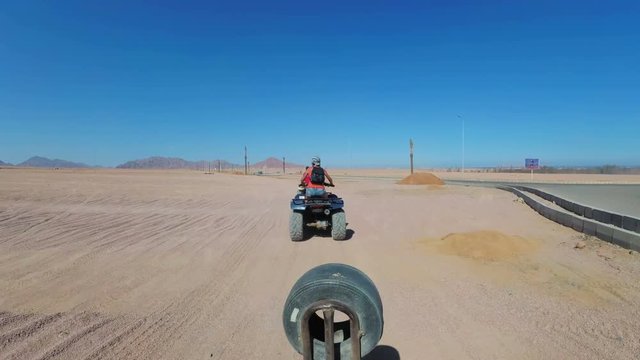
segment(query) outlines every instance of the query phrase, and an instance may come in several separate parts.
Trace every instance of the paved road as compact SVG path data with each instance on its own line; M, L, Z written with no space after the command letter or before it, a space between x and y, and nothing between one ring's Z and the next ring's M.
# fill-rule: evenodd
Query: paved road
M640 185L592 185L536 184L531 186L546 192L581 204L613 212L640 218Z
M638 218L640 218L640 185L634 184L555 184L527 183L520 182L512 184L536 188L565 199L584 205ZM466 181L448 180L447 184L491 187L499 185L511 184L507 182L485 181Z

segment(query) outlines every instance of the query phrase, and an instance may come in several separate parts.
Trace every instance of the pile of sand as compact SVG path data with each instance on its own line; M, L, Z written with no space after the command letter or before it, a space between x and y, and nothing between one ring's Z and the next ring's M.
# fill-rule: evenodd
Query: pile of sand
M399 181L398 184L407 185L444 185L444 182L439 178L431 173L415 173Z
M438 245L438 250L442 253L448 255L453 255L477 260L488 261L498 261L512 258L534 252L539 246L539 242L516 236L506 235L496 231L477 231L479 232L459 233L450 234L442 238Z

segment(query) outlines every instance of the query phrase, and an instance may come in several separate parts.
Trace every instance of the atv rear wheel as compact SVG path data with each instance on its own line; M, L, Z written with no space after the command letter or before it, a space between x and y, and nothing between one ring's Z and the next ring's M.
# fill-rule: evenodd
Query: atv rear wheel
M289 229L290 237L292 241L299 241L303 240L304 234L303 214L299 212L292 212L290 216Z
M346 240L346 217L345 213L341 210L340 210L333 213L331 217L331 230L332 236L334 240Z

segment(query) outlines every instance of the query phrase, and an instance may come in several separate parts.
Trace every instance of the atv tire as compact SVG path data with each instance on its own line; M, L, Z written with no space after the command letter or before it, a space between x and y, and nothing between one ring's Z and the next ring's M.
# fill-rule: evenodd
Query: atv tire
M289 231L290 237L292 241L299 241L303 240L304 236L303 214L299 212L292 212L290 216L289 227Z
M308 271L295 283L286 300L283 312L283 323L286 335L290 343L298 353L302 354L303 348L301 333L301 323L303 314L315 303L330 300L342 303L354 312L359 321L361 330L364 334L361 339L361 356L364 356L375 348L383 333L383 308L379 293L375 286L369 277L359 270L349 265L333 263L318 266ZM325 359L325 352L323 326L323 322L318 315L312 315L309 323L313 345L314 359ZM349 321L335 323L334 330L344 336L341 341L335 343L336 355L340 354L340 359L351 359L351 344L350 337L356 334L349 334Z
M333 213L331 217L331 230L332 236L334 240L346 240L346 216L344 211L340 210Z

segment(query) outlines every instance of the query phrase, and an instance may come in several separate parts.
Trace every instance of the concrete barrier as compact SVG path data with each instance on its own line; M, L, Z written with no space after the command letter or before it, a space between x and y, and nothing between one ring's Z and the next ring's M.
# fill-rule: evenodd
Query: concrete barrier
M583 216L590 219L593 219L593 209L585 206Z
M565 226L570 227L572 226L572 217L570 214L561 212L556 210L556 222L557 222Z
M625 216L623 219L623 223L622 227L626 230L638 232L640 232L640 220L631 217Z
M498 189L508 191L523 199L526 204L543 216L558 223L588 235L595 236L602 240L618 245L625 248L640 251L640 220L630 217L622 217L612 219L612 213L583 206L584 217L578 215L574 212L565 212L554 209L534 199L515 187L505 186L497 186ZM613 225L612 221L620 224L620 227ZM608 222L598 221L597 219L609 220ZM555 201L556 205L562 202ZM592 217L585 216L588 214L592 215ZM622 226L630 227L628 229L622 227Z
M605 225L607 224L597 224L596 229L596 236L599 238L608 242L614 242L613 235L613 228L610 226Z
M620 246L637 251L640 251L640 244L637 240L637 236L635 236L635 233L619 229L614 229L613 236L614 239L621 243Z
M576 203L576 214L584 217L586 207L582 205Z
M594 209L593 212L593 219L599 222L611 224L611 214L598 209Z
M515 189L531 193L545 200L552 202L570 212L582 217L595 220L598 222L609 224L630 231L640 233L640 219L603 210L594 208L576 203L545 192L538 189L524 186L513 186Z
M611 224L617 227L618 227L622 228L623 224L623 216L618 214L612 213L610 214L611 218Z
M596 236L596 228L597 226L595 222L590 220L584 220L583 223L583 227L582 232L588 235L595 236Z
M584 220L580 219L581 218L572 217L572 223L571 227L575 230L581 232L583 231L584 225Z

